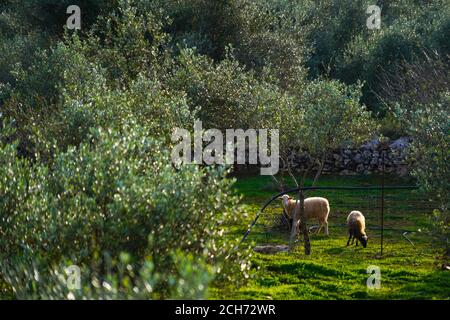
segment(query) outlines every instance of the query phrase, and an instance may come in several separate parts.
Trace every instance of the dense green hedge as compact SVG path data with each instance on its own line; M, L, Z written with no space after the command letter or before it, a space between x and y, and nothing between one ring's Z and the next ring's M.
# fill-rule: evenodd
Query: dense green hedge
M75 264L86 267L90 266L99 259L98 255L105 253L118 259L122 252L129 252L134 265L140 266L150 258L153 265L152 272L158 275L157 285L148 297L169 297L176 295L177 283L186 276L177 261L191 256L194 270L197 262L209 271L208 279L230 279L234 271L247 272L246 260L233 254L226 260L233 247L233 241L221 242L224 225L235 219L237 199L231 189L232 182L225 178L223 170L201 169L193 165L175 169L170 162L169 153L140 126L124 126L121 132L113 130L93 130L88 142L56 154L52 165L33 163L18 157L15 144L2 144L0 150L0 239L2 268L0 272L13 279L22 279L11 282L15 291L23 291L27 281L14 272L27 265L26 261L35 261L39 272L46 273L46 268L57 266L69 258ZM52 283L40 283L37 287L51 288ZM98 276L106 276L105 270L100 269ZM41 294L31 291L27 294Z

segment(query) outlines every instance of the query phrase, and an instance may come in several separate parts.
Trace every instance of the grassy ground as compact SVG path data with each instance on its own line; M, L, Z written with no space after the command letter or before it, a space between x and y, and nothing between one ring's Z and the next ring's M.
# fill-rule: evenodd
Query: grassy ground
M308 196L317 195L329 198L331 209L329 220L330 236L321 235L311 235L312 256L305 256L301 242L292 253L280 253L271 255L254 253L252 259L254 274L247 284L239 289L231 288L215 288L211 290L211 298L252 299L450 299L450 272L440 270L435 262L437 253L431 246L430 240L425 230L430 205L417 191L405 190L390 191L386 194L385 213L384 254L380 258L380 191L344 191L311 192ZM248 216L229 228L228 236L239 236L243 234L263 203L277 191L269 177L258 176L238 179L236 189L244 195L243 204ZM276 219L281 211L281 204L277 202L268 207L246 240L258 244L276 243L288 244L288 230L276 226ZM347 235L345 220L349 212L357 209L364 213L367 220L369 240L368 247L346 247ZM346 185L357 186L378 185L381 178L364 176L346 177L323 176L319 185L328 186ZM381 288L376 290L368 290L366 283L368 276L366 268L371 265L379 266L381 271ZM392 181L388 179L386 185L399 185L412 184L407 181Z
M403 190L390 191L386 194L385 215L384 254L380 259L380 193L376 191L340 191L317 192L306 194L324 196L329 199L331 208L329 220L330 236L321 235L311 235L312 256L305 256L301 242L293 252L268 255L254 253L252 257L253 276L244 287L236 288L214 288L210 290L210 298L247 299L450 299L450 272L440 270L436 264L436 252L431 246L429 238L424 230L427 223L426 215L431 206L417 191ZM241 238L263 203L278 191L270 177L258 176L255 177L239 178L236 185L237 191L243 195L243 208L246 213L236 224L228 226L227 236ZM270 243L287 244L289 235L287 230L277 226L277 219L281 211L281 203L275 202L266 209L247 239L245 243L262 244ZM345 220L349 212L356 209L360 210L366 215L369 239L368 247L346 247L347 235ZM360 186L377 185L381 182L379 177L356 176L352 177L322 176L319 185L325 186ZM377 290L367 290L367 268L371 265L379 266L381 271L381 288ZM5 290L0 282L0 299L14 298L11 293L5 294ZM394 181L387 179L386 185L400 185L411 184L410 181ZM404 231L406 236L413 244L403 236Z

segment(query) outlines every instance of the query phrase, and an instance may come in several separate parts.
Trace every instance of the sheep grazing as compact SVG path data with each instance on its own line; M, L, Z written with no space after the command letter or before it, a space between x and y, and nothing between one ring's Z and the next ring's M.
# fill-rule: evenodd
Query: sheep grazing
M330 209L328 200L324 198L320 197L311 197L305 199L304 202L305 215L307 219L318 219L319 223L319 227L316 232L317 234L324 226L325 234L329 236L328 225L328 217ZM283 207L285 211L289 218L293 217L294 210L296 205L300 208L300 202L295 200L291 197L287 195L282 195L284 196L278 198L282 200ZM300 224L300 218L299 216L298 225Z
M347 218L347 222L349 234L349 238L347 243L347 247L350 243L350 239L352 245L356 237L356 246L359 240L364 248L367 246L367 242L368 238L365 232L365 218L363 214L359 211L352 211Z

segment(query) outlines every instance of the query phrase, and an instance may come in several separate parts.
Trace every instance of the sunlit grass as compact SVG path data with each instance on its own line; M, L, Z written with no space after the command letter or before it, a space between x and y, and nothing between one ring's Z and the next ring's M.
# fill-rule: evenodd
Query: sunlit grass
M321 235L311 235L312 256L305 256L301 241L293 252L270 255L254 253L252 259L254 273L252 279L242 288L212 288L210 298L251 299L450 299L450 272L440 270L435 262L437 254L424 230L427 224L426 207L427 203L416 191L406 190L395 190L386 194L384 246L383 256L380 258L380 223L379 194L373 191L369 192L320 192L330 200L331 210L329 221L330 225L330 236ZM239 179L236 185L236 190L244 195L243 209L248 215L228 229L227 236L239 237L243 234L263 203L278 191L269 177L256 176ZM273 227L273 218L281 212L281 203L274 203L266 209L246 241L256 244L265 244L269 243L288 244L289 231ZM368 227L369 243L367 248L352 246L346 248L347 236L345 220L349 210L359 209L366 215ZM359 176L353 177L323 176L320 185L335 186L360 186L380 184L380 178ZM366 268L371 265L379 266L381 270L381 288L377 290L368 289L366 283L368 276ZM412 181L400 181L386 180L386 185L410 185ZM402 234L406 231L410 232L406 234L412 245Z

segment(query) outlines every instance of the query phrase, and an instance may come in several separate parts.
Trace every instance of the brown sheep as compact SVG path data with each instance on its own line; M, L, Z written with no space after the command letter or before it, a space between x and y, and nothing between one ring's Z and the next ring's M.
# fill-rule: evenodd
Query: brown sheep
M348 227L349 237L347 244L347 246L350 244L350 240L352 240L351 244L353 244L356 237L356 245L358 245L358 240L362 245L366 249L368 237L365 232L365 218L363 214L359 211L352 211L347 218L347 223Z
M325 234L329 236L328 225L328 221L327 221L330 209L328 200L324 198L320 197L311 197L304 200L305 215L307 219L317 218L319 222L319 227L316 232L318 234L324 225ZM285 211L289 218L293 218L294 209L296 205L300 208L300 202L295 200L291 197L287 195L282 195L284 196L278 198L282 200L283 207ZM300 223L300 216L298 220L298 226Z

